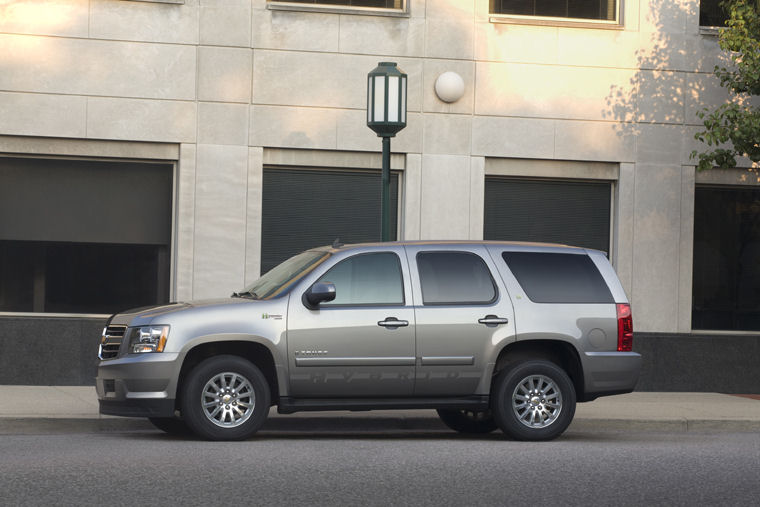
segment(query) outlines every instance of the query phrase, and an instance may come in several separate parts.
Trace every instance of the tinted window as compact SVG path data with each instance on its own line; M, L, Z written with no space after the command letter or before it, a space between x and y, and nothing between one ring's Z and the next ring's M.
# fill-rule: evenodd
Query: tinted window
M495 284L485 263L478 255L465 252L422 252L417 255L417 262L421 284L424 304L483 304L492 302L496 296Z
M399 305L404 303L402 278L399 259L394 253L377 253L358 255L344 260L332 267L319 281L332 282L336 288L336 298L330 303L321 303L321 307L339 305Z
M760 331L760 188L697 187L695 193L694 224L692 328L697 329L750 331Z
M521 252L504 252L502 256L530 300L539 303L614 303L613 298L604 280L591 259L586 254L572 254Z

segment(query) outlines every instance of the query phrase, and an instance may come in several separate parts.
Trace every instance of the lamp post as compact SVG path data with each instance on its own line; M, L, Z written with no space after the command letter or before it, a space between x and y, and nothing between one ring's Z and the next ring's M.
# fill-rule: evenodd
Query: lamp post
M390 241L390 138L406 126L406 111L407 75L393 62L380 62L377 67L368 74L367 97L367 126L382 138L382 168L381 191L381 241Z

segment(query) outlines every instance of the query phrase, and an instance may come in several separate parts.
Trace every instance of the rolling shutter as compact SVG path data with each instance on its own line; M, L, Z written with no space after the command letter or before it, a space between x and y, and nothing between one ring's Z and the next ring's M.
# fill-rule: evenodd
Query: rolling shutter
M263 175L261 270L262 274L293 255L310 248L331 244L337 237L343 243L380 241L380 200L381 184L380 171L265 168ZM397 238L398 173L391 173L391 238Z
M557 243L594 249L609 253L610 238L611 183L607 182L553 181L543 181L488 177L485 184L484 239Z

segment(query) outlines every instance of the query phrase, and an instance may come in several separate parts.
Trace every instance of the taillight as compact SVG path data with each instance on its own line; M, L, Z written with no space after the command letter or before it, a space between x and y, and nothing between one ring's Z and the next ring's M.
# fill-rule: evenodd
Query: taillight
M618 345L617 350L623 352L628 352L632 351L633 339L633 328L631 308L629 304L616 304L618 324Z

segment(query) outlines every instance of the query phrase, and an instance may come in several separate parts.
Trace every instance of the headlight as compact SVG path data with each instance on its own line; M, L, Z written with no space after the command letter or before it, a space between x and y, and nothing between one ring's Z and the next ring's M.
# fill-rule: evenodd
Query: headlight
M170 328L169 326L144 326L131 329L128 353L140 353L163 352Z

